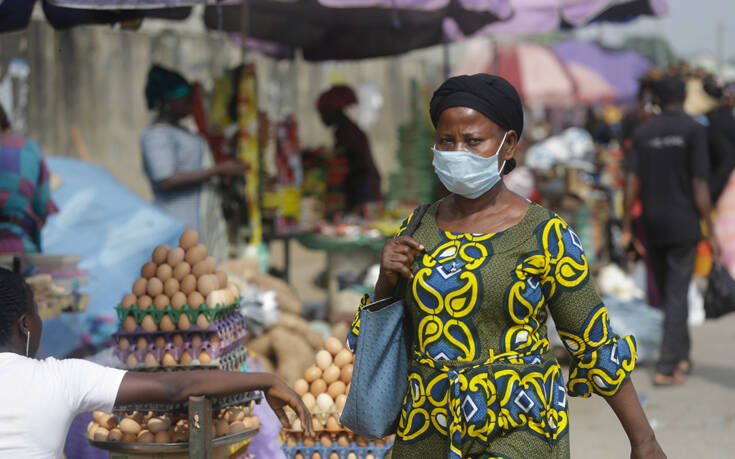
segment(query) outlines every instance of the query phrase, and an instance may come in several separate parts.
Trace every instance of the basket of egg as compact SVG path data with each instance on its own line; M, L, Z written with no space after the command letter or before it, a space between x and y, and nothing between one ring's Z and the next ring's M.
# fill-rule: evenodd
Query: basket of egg
M282 430L281 435L284 442L283 450L289 459L381 459L386 456L392 445L392 438L371 441L354 433L339 423L339 419L346 402L351 383L354 361L354 356L337 338L329 337L324 342L324 348L315 355L315 364L306 370L303 378L294 382L294 390L301 396L304 403L311 413L316 437L305 436L299 419L292 410L286 409L293 428Z
M127 369L135 371L184 371L196 369L220 369L232 371L246 371L247 350L242 344L246 334L245 320L239 311L240 293L223 272L218 272L213 258L208 256L206 247L199 243L197 231L187 230L181 235L179 247L158 246L153 252L151 261L143 265L140 277L116 309L121 323L115 337L117 343L115 354ZM96 413L87 433L88 439L93 446L114 451L164 452L185 450L189 439L188 420L188 403L172 404L152 404L115 406L114 413ZM254 392L211 399L213 414L212 422L213 446L233 445L241 447L259 431L259 420L252 412L253 404L261 402L262 394Z

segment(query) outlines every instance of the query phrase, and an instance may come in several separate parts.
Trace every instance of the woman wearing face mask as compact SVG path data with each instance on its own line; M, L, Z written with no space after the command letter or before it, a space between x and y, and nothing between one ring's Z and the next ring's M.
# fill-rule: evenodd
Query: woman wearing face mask
M665 458L638 400L629 376L637 360L633 337L616 338L610 326L607 312L590 279L588 264L578 237L559 216L507 190L501 177L515 166L513 158L523 127L523 109L518 93L506 80L489 74L451 77L435 92L430 105L431 118L436 129L436 144L433 150L435 172L451 194L429 207L411 238L401 234L407 223L383 248L380 275L373 295L363 299L363 303L404 301L410 325L407 329L414 353L409 366L409 386L400 415L393 458L569 458L568 396L587 397L594 393L604 396L621 422L631 442L632 458ZM549 311L572 359L567 383L550 349L545 323ZM354 350L360 328L357 320L347 340ZM408 279L406 291L395 291L400 278Z

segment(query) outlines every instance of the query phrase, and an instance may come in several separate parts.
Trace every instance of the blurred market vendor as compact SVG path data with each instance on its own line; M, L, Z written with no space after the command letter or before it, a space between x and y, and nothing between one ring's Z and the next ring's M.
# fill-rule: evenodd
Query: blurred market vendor
M220 259L224 257L226 239L225 222L222 213L219 196L212 178L242 176L246 168L240 161L230 160L215 164L204 139L184 127L180 122L192 112L192 87L184 77L176 72L154 65L149 71L145 91L147 108L158 111L154 123L140 135L145 172L151 183L154 196L154 203L184 223L187 227L198 231L204 244L211 249L215 257Z
M6 112L0 104L0 254L20 254L42 252L41 231L48 216L57 212L57 208L51 198L49 179L50 175L39 146L35 141L11 133L11 126Z
M346 108L358 102L356 95L350 87L338 84L320 95L317 102L317 108L325 125L334 128L335 146L335 154L346 156L348 169L344 186L346 211L358 211L367 204L371 202L377 202L382 199L380 185L380 175L375 165L368 140L366 134L343 112Z
M220 397L259 390L264 391L266 399L284 425L290 425L283 409L287 404L297 412L308 434L313 435L311 416L298 395L277 377L267 373L247 373L212 370L155 373L128 371L101 366L87 361L75 359L35 359L41 339L42 324L32 292L22 277L0 267L0 407L0 458L26 458L53 459L62 457L62 448L72 419L79 413L96 410L110 413L115 405L154 403L183 403L192 395Z

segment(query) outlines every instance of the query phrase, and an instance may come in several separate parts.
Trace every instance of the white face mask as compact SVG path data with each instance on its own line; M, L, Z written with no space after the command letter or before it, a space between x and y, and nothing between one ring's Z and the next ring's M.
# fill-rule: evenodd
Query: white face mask
M470 199L476 199L494 187L501 179L500 173L503 169L505 162L498 169L498 156L507 135L507 130L496 152L493 156L487 158L463 151L442 151L432 147L434 155L433 162L434 169L440 180L449 191Z

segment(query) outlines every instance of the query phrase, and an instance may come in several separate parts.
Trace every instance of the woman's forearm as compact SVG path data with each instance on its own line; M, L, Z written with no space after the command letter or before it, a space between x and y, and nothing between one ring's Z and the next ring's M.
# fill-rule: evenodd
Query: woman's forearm
M158 182L157 185L161 190L173 190L178 188L196 185L204 182L217 175L217 168L212 168L188 172L177 172L173 175L165 179Z
M633 383L629 377L623 384L619 391L614 395L606 398L606 400L618 418L629 439L632 446L636 446L655 439L655 435L640 404Z
M178 403L186 401L190 395L202 395L218 397L259 390L268 390L274 383L275 377L267 373L244 373L213 370L201 370L197 371L164 373L126 372L118 391L116 404L121 405L127 404L156 402L163 403Z

